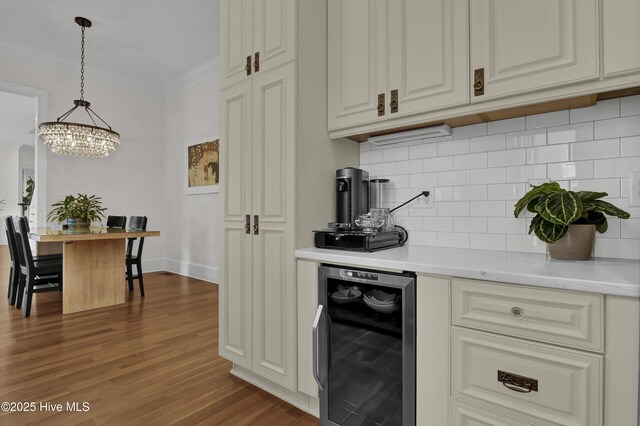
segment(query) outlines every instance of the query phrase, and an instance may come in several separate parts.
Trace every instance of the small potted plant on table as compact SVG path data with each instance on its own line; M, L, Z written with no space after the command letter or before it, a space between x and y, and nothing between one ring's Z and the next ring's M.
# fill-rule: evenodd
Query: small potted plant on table
M53 209L48 213L47 220L54 220L60 223L66 221L69 229L88 228L93 220L101 222L104 217L104 211L107 209L102 207L101 198L94 195L89 196L85 194L78 193L77 196L67 195L65 199L52 204Z
M628 219L630 214L605 201L599 199L608 195L606 192L576 191L578 192L564 190L557 182L549 182L533 187L516 203L514 212L515 218L526 208L529 212L534 213L529 230L529 235L533 232L541 240L547 243L550 256L555 259L572 260L586 260L590 259L595 238L595 232L604 233L609 226L605 214L623 219Z

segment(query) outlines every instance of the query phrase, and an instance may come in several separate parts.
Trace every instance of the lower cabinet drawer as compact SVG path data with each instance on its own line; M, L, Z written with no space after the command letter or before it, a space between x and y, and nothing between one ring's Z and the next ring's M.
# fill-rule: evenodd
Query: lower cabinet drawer
M452 399L450 405L450 410L451 426L536 426L531 424L512 419L484 410L483 410L471 405L462 403Z
M603 405L603 356L534 343L514 338L501 337L487 333L452 327L451 343L452 347L452 381L451 388L452 396L461 401L475 404L508 417L517 419L525 424L540 426L601 426Z

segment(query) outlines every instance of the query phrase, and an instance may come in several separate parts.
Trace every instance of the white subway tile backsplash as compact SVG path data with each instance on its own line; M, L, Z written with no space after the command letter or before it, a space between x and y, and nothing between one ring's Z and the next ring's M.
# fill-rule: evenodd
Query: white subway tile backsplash
M493 134L513 132L523 130L525 130L526 126L526 121L525 117L518 117L509 119L496 121L488 123L488 134Z
M509 217L504 218L488 218L488 233L493 234L524 234L529 230L525 226L525 220L521 218Z
M386 162L408 160L408 147L395 147L397 148L385 149L383 151L383 161Z
M556 163L547 164L548 178L552 180L585 179L592 179L594 175L594 167L592 161L576 161L572 162Z
M615 178L613 179L582 180L575 180L570 182L570 189L573 191L583 191L606 192L609 197L620 197L620 180Z
M640 117L636 116L630 116L628 117L617 118L608 120L598 121L595 122L595 139L603 139L620 137L635 136L640 135Z
M426 172L431 172L446 171L453 170L454 160L454 156L447 156L443 157L429 158L423 160L423 170Z
M487 200L516 200L522 197L526 192L524 183L512 183L508 184L496 184L488 185L488 193Z
M458 139L474 137L487 135L487 123L482 123L478 124L470 125L467 126L457 127L453 129L453 140Z
M595 159L619 157L620 155L620 141L617 137L612 139L608 139L585 142L574 143L570 145L570 156L571 160L578 160Z
M461 171L438 172L438 185L441 186L468 185L469 183L469 170L460 170Z
M442 247L463 248L469 248L469 233L456 233L442 232L438 232L438 246Z
M369 151L361 152L360 157L360 161L361 165L366 164L379 163L383 161L383 152L384 151L381 150L377 151Z
M565 124L569 124L569 110L563 110L561 111L551 112L528 116L526 118L526 129L543 128Z
M537 164L561 161L567 161L569 158L569 145L553 145L551 146L547 146L531 148L526 148L526 164Z
M471 138L469 140L469 150L471 153L478 152L496 151L505 149L505 134L497 134L493 135Z
M508 183L525 182L525 183L529 182L533 179L545 179L547 175L547 165L543 164L531 165L513 166L505 168L505 182Z
M504 183L505 183L505 168L499 167L498 168L494 168L478 169L470 170L470 182L476 184Z
M458 201L486 200L487 200L487 185L469 185L465 186L453 186L453 200Z
M437 143L424 143L426 144L416 145L408 147L409 158L414 159L422 158L435 157L438 155L437 150Z
M583 122L585 123L580 123L562 126L552 127L547 130L547 143L551 144L568 143L573 142L593 140L594 136L594 122Z
M469 153L469 139L462 139L458 140L455 140L440 142L437 143L437 155L440 156L453 155L464 154Z
M525 164L525 149L513 149L509 150L490 152L488 154L488 167L508 166L521 165Z
M462 155L458 155L454 157L454 170L472 169L487 168L487 153L483 152L482 153L466 154Z
M574 123L591 121L607 119L619 117L620 111L620 103L619 99L613 99L609 100L601 101L590 107L574 109L570 109L570 122Z
M621 116L640 115L640 95L636 95L634 96L625 97L620 99L621 105Z
M542 146L547 144L547 134L546 129L533 129L535 130L530 130L510 133L506 134L506 149L523 148L537 146Z
M640 136L630 137L622 138L620 142L621 143L620 154L621 157L640 156Z
M379 147L366 142L360 144L360 167L369 172L371 178L390 178L392 183L388 193L389 208L395 207L425 190L433 191L430 206L419 199L394 212L396 223L410 231L409 244L448 247L467 247L476 249L546 253L546 244L527 232L533 214L523 211L518 219L513 216L514 204L531 186L554 180L564 189L608 192L606 200L631 213L631 220L609 219L609 232L597 235L596 256L640 259L640 207L629 207L628 172L640 170L640 96L601 101L593 107L536 115L456 128L451 136Z
M595 178L605 178L616 177L627 178L631 171L638 171L640 167L640 157L625 157L627 158L595 160L594 162L595 168Z
M478 234L470 233L470 243L469 248L473 249L494 250L504 251L506 247L506 239L504 235L492 234L484 234L480 233Z
M454 220L454 232L485 233L486 235L487 229L487 218L465 217L455 217Z

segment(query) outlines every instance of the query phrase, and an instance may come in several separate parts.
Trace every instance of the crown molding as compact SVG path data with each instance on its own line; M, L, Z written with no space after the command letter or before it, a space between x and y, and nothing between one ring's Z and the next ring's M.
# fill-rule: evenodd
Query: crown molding
M175 81L164 86L164 90L165 94L178 90L188 88L196 85L211 78L212 75L217 76L219 75L219 67L220 61L219 56L217 56L199 65L181 76Z

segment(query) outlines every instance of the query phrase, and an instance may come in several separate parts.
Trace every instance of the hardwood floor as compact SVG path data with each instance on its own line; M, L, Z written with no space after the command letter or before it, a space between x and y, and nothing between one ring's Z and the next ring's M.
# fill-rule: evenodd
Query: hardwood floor
M145 274L145 297L142 301L137 288L124 305L62 316L61 295L55 292L35 294L30 318L23 318L20 312L6 302L0 304L0 402L35 403L35 412L0 412L0 425L197 425L319 425L318 419L229 374L232 363L218 356L218 286L175 274L159 272ZM5 246L0 246L0 287L6 296L8 276L8 254ZM62 412L42 410L40 403L62 404ZM89 410L76 412L67 411L66 403L78 402L80 411L87 402Z

